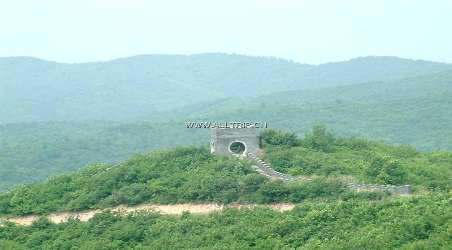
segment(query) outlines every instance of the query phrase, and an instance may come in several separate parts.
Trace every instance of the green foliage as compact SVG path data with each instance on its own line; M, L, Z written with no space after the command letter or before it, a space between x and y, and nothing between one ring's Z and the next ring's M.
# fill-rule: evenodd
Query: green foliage
M400 184L404 183L407 174L403 170L399 161L391 159L390 157L383 157L377 156L372 159L367 167L366 172L368 178L376 182L390 184Z
M304 139L303 139L302 143L305 147L320 151L326 152L330 152L332 149L335 143L335 139L332 133L328 132L327 132L325 127L320 125L318 125L313 128L311 132L306 134Z
M410 147L404 146L391 146L380 143L354 138L339 138L326 131L324 127L316 127L301 140L300 146L289 147L282 145L268 145L265 149L265 157L276 170L294 175L305 175L334 176L354 179L359 182L389 184L399 185L404 184L416 185L433 190L448 190L452 188L449 178L452 174L452 154L448 152L419 152Z
M213 155L204 147L180 147L173 150L156 151L147 155L137 155L120 164L95 164L82 169L78 172L50 178L45 182L22 186L0 194L0 215L46 214L54 211L79 210L110 207L121 204L132 205L147 202L168 204L213 202L218 203L300 203L294 211L279 213L268 209L242 210L231 209L205 216L197 216L186 213L179 217L142 213L120 216L110 213L99 214L86 223L75 220L56 225L42 217L30 227L22 227L7 223L0 227L0 249L143 249L368 249L418 249L446 249L451 244L450 231L452 220L451 186L450 182L452 159L452 154L448 152L418 152L412 148L404 146L392 146L355 138L340 138L318 126L302 140L289 133L273 131L263 135L265 146L265 156L278 171L317 176L312 180L287 183L271 181L252 170L249 162L232 157L220 157ZM365 182L393 184L411 184L430 189L429 194L398 198L390 197L386 193L369 192L353 193L341 182L340 178L353 178Z
M80 124L76 123L37 123L0 125L0 191L8 188L14 185L44 180L50 176L74 171L84 166L101 162L111 164L117 163L125 160L135 153L146 152L159 148L173 147L195 141L203 143L208 141L208 135L205 130L183 129L173 126L162 125L146 122L134 124L127 124L94 122ZM180 122L181 128L184 123Z
M99 162L116 163L127 159L131 154L147 152L157 148L164 148L190 144L200 144L208 142L208 133L203 129L185 129L184 122L188 120L201 121L266 121L272 129L283 129L302 136L316 124L324 124L340 136L378 139L387 143L409 145L424 151L452 149L452 111L451 107L452 93L452 70L439 73L385 82L370 82L358 76L360 84L316 90L277 92L253 98L241 98L239 94L250 93L246 88L262 90L262 86L252 87L253 83L261 83L261 80L243 80L239 88L232 88L221 80L203 82L203 86L211 91L213 83L227 87L228 96L217 96L218 92L199 95L203 98L191 98L186 96L186 90L174 95L171 103L157 99L169 97L155 90L153 84L145 85L149 90L123 97L123 93L137 90L121 83L118 89L126 86L127 90L111 90L120 96L107 96L101 106L97 96L89 106L99 108L89 115L95 122L42 122L18 123L0 122L0 190L5 190L13 185L43 180L49 176L76 170L85 165ZM83 100L83 105L70 104L67 112L36 112L39 114L26 114L31 110L45 111L47 107L12 108L8 109L2 102L3 111L11 114L0 115L0 119L8 117L36 121L54 119L54 115L65 117L57 120L66 120L86 114L88 109L80 109L90 101ZM316 147L320 150L332 150L324 147L329 144L327 134L309 133L313 136L306 147ZM357 139L353 142L346 141L348 147L366 147L366 140ZM122 120L123 116L138 115L145 116L138 121ZM39 103L52 97L48 96L29 102L18 102L18 106L28 103ZM26 86L34 81L11 84L8 90L21 86ZM154 107L173 107L171 111L155 112ZM18 101L8 99L12 95L0 96L0 102ZM274 81L286 82L279 79L268 82L272 87L281 88ZM337 81L337 72L324 81ZM134 96L132 104L122 105L130 96ZM216 96L215 100L203 100L205 96ZM182 107L187 100L196 101L190 105ZM253 71L261 74L262 70L253 66ZM270 69L278 65L284 68L284 64L267 65ZM238 60L232 60L228 65L232 67ZM400 154L409 154L413 151L408 149ZM233 78L226 82L237 83L237 79ZM347 79L338 83L353 83ZM156 94L156 98L149 97L149 93ZM172 87L170 93L174 90L184 88ZM98 121L110 116L108 121ZM101 87L96 93L104 93ZM64 86L57 82L54 87ZM251 77L245 73L244 79ZM110 120L120 120L116 124ZM146 70L137 70L140 74ZM0 81L0 85L9 81ZM352 69L351 73L360 72ZM54 98L61 98L60 93ZM31 89L42 89L38 86ZM267 88L265 93L272 92ZM415 73L406 71L408 75ZM29 74L19 74L25 77ZM371 79L378 80L378 76Z
M138 155L118 165L96 164L83 169L79 172L50 178L47 182L21 186L0 195L0 214L14 214L47 213L53 211L80 210L126 204L132 205L147 202L161 203L210 202L226 203L237 202L252 203L297 202L312 198L349 199L349 193L335 179L352 179L356 182L391 184L409 184L422 189L445 191L452 190L449 178L451 174L452 154L445 152L421 153L409 147L396 147L360 139L338 138L320 126L300 140L292 134L269 130L262 136L266 140L265 156L276 170L296 175L309 175L316 176L313 181L290 184L269 181L252 170L248 162L233 158L212 156L206 148L187 147L164 151L157 151L147 155ZM368 197L373 200L382 197Z
M280 59L223 54L200 54L190 56L168 55L144 55L104 62L76 64L63 64L25 57L9 58L0 58L0 99L0 123L103 120L110 121L129 121L155 113L163 113L167 116L172 116L167 111L188 106L192 109L203 108L206 104L213 105L220 99L236 97L246 97L297 89L313 89L374 81L382 81L435 73L450 69L450 65L438 63L415 61L389 57L375 57L361 58L345 62L333 63L317 66L296 63ZM54 104L59 104L56 111Z
M58 225L39 221L30 227L8 225L0 229L0 246L4 249L447 249L452 243L450 232L452 221L452 208L450 192L407 198L370 202L363 200L350 200L346 202L304 202L291 211L282 213L263 208L247 209L231 209L207 215L194 215L186 213L179 217L158 215L151 213L140 213L121 217L111 213L100 213L86 223L74 220ZM280 194L285 192L280 190Z
M315 90L288 91L270 94L242 101L240 106L241 110L233 105L239 100L232 100L214 108L209 112L204 111L199 115L201 120L207 119L218 120L249 120L266 121L272 129L282 129L302 135L308 131L316 124L324 124L339 135L349 137L356 137L381 140L385 142L398 145L402 144L413 146L419 150L427 151L436 150L448 150L452 149L451 143L452 139L451 126L452 109L450 109L452 97L452 70L440 73L392 81L380 82L361 81L367 83ZM267 103L264 109L261 103Z
M54 177L45 182L22 186L5 193L0 193L0 214L15 214L20 215L34 213L41 214L55 211L76 210L109 207L121 204L133 205L146 202L169 204L174 203L208 202L223 203L239 202L248 203L298 202L308 198L338 198L347 191L337 187L338 183L326 182L316 182L287 184L270 181L250 168L249 162L240 160L234 157L220 157L212 155L206 148L188 147L181 147L173 150L157 151L147 155L137 155L122 164L116 165L97 164L83 169L77 173L73 174Z
M299 145L299 141L297 138L296 134L288 132L278 131L270 129L266 129L268 130L264 130L261 134L261 139L264 143L263 147L267 144L272 145L280 145L295 146Z
M206 216L194 216L186 213L179 217L160 216L155 214L137 214L121 217L108 213L99 214L87 223L74 220L56 226L43 217L30 227L20 227L6 223L0 226L0 249L264 249L447 249L451 244L451 198L452 154L448 152L419 152L408 146L391 146L362 139L337 137L320 125L305 133L314 124L326 124L340 135L373 138L396 144L408 144L423 150L451 149L451 73L449 65L389 58L364 58L342 63L316 66L301 65L281 60L211 54L191 56L142 56L95 64L64 65L27 58L0 58L0 88L9 91L0 91L0 190L15 184L42 180L51 175L75 170L86 164L93 164L78 172L50 178L46 182L19 186L0 195L0 215L44 214L55 211L111 207L119 204L209 202L227 203L236 202L246 203L303 202L296 210L282 214L264 209L238 211L233 209ZM287 183L271 181L255 173L246 161L212 156L207 149L190 147L137 156L120 164L115 164L135 153L183 144L207 142L207 135L204 131L183 129L181 117L199 120L244 120L266 121L274 128L283 128L291 132L268 130L262 134L266 157L278 171L294 174L318 176L312 181ZM339 178L350 178L364 182L392 184L410 184L429 191L427 195L393 200L383 193L354 193L346 189ZM143 116L157 122L135 122ZM104 120L104 122L79 122L86 120ZM294 133L306 135L299 140ZM60 108L57 113L54 107L56 102ZM333 87L353 83L357 85Z

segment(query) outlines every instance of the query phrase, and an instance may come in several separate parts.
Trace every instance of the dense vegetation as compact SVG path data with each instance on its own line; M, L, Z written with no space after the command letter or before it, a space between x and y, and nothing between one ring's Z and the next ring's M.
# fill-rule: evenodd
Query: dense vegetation
M9 192L0 194L0 214L12 214L21 215L33 213L42 214L54 211L75 210L82 210L91 208L108 207L121 204L127 204L131 205L146 202L170 204L172 203L203 202L229 203L233 202L250 203L297 202L310 198L353 199L378 199L384 196L375 194L365 195L352 194L339 180L320 178L314 181L286 184L276 181L271 181L253 171L248 162L233 158L213 156L206 148L189 147L166 151L157 151L147 155L138 155L123 163L115 166L111 165L99 164L88 167L75 174L70 174L51 178L45 182L19 187Z
M254 96L288 90L313 89L372 81L382 81L429 74L451 69L451 65L424 61L416 61L390 57L374 57L360 58L344 62L333 63L316 66L296 63L280 59L221 54L202 54L193 56L147 55L124 58L106 62L71 64L63 64L24 57L8 58L0 58L0 123L103 120L125 121L143 117L156 112L162 112L186 106L216 101L223 98Z
M185 214L180 217L161 216L154 214L136 214L123 217L108 213L99 214L86 223L73 220L63 224L51 224L45 219L40 220L30 227L21 227L10 224L0 228L0 249L7 249L348 249L450 249L452 242L450 233L452 228L452 201L449 194L434 195L373 202L355 200L346 202L306 202L296 207L292 212L279 213L266 209L244 210L229 209L223 212L202 216Z
M106 208L121 204L132 205L147 202L168 204L193 202L198 203L269 203L284 202L299 203L294 210L282 213L266 209L231 209L207 215L192 215L186 212L181 216L166 216L149 213L139 213L123 216L107 212L97 215L87 223L74 220L60 224L53 224L43 217L30 227L4 223L0 228L0 249L239 249L395 249L448 249L452 241L450 234L452 223L452 205L450 179L452 168L452 154L447 152L419 152L408 146L391 146L362 139L338 137L319 125L302 138L291 132L265 130L262 135L265 157L278 170L294 174L317 176L314 180L289 183L268 180L251 169L250 162L233 157L222 157L211 155L206 147L181 147L171 150L160 150L144 155L137 155L120 164L95 164L82 169L76 173L53 177L44 182L19 187L0 195L0 215L46 214L54 211L83 210L93 208ZM416 194L410 197L393 197L383 193L350 192L341 181L345 178L374 183L405 184L416 184Z
M376 138L390 144L410 145L423 151L440 150L452 150L452 108L452 71L388 82L377 82L307 91L292 91L272 94L250 99L224 99L213 102L195 104L160 114L154 112L141 122L119 123L85 121L84 123L62 122L7 124L0 125L0 190L10 187L14 184L42 180L50 175L77 169L85 165L100 162L114 163L127 159L132 153L143 153L156 148L169 147L184 144L203 144L207 142L209 134L206 130L185 129L184 121L266 121L271 128L280 128L302 135L316 124L324 124L340 136L351 136L372 139ZM148 114L151 110L142 113Z
M0 125L0 190L4 190L16 184L41 181L50 176L76 170L89 164L102 163L117 163L129 158L132 154L148 152L154 149L180 145L194 142L197 138L199 143L205 144L208 140L208 133L204 130L192 130L188 134L182 121L177 128L148 123L142 123L123 125L115 123L109 124L98 122L89 122L80 124L68 123L39 123Z
M451 65L394 58L360 58L345 62L313 66L275 59L215 54L191 56L141 56L99 63L61 64L28 58L0 58L0 191L15 184L42 180L51 175L73 171L87 164L92 164L76 172L52 177L43 182L18 186L0 194L0 215L46 214L57 211L73 211L147 202L168 204L189 202L248 203L302 202L294 211L282 213L264 209L248 210L230 210L206 216L183 215L179 217L139 214L122 217L104 213L85 223L74 220L56 226L43 218L29 228L8 224L0 225L0 249L187 249L297 249L447 249L451 246L452 214L451 193L452 153L442 150L452 150L452 74ZM184 144L205 144L209 140L206 130L186 129L183 123L188 120L213 121L265 121L273 128L283 128L286 132L268 130L263 133L264 157L279 171L296 175L315 176L314 180L289 183L271 181L253 171L246 160L213 156L203 147L185 147L137 155L124 162L131 154ZM369 183L414 185L416 193L411 197L391 197L383 193L354 193L347 189L342 180ZM321 127L309 128L319 123L327 125L336 135ZM412 145L408 146L391 146L384 143ZM368 141L376 137L384 142Z
M311 198L321 198L344 199L357 198L346 189L342 181L389 184L411 184L419 191L435 191L446 192L451 190L450 177L452 173L452 154L445 152L424 153L405 146L390 146L380 143L351 138L340 138L328 132L322 127L316 127L301 140L293 133L267 130L262 134L265 157L277 170L295 175L308 175L317 177L312 181L287 184L270 181L254 172L250 167L250 162L233 158L212 156L206 148L189 147L172 150L156 151L146 155L137 155L129 160L117 165L105 164L96 164L83 169L77 173L53 177L47 181L19 187L0 195L0 214L14 214L47 213L52 211L75 210L112 206L120 204L136 204L144 202L164 203L209 202L229 203L233 202L250 203L298 202ZM383 198L379 195L366 197L372 199Z
M226 101L209 111L199 113L194 116L200 120L239 120L266 121L271 128L279 128L291 131L301 135L317 124L323 124L339 135L381 140L390 144L410 145L424 151L439 150L452 150L452 70L441 73L425 76L385 82L375 82L309 91L292 91L269 94L249 100L239 100Z
M287 132L277 132L273 130L267 130L262 134L267 160L279 171L295 175L345 176L350 176L357 181L367 183L375 183L399 185L404 184L415 185L432 190L451 190L452 186L451 180L452 172L452 152L419 152L408 146L390 146L383 143L354 138L340 138L327 131L324 126L316 126L311 132L307 133L303 139L299 139L295 134Z

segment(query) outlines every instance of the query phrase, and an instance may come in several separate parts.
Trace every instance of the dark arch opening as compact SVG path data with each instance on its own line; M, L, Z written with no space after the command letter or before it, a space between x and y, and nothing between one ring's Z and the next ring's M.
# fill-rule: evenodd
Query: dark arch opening
M234 142L230 144L229 149L232 153L237 154L243 154L244 150L245 152L246 147L244 143L240 142Z

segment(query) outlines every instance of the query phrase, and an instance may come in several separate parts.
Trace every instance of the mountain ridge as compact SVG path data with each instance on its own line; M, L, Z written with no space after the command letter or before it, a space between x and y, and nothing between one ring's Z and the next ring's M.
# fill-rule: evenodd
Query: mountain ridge
M418 61L388 57L365 57L342 62L315 66L297 63L282 59L221 54L201 54L186 56L169 55L137 56L96 63L62 64L27 57L9 58L0 58L0 122L4 123L44 121L81 121L90 120L131 121L156 112L164 112L190 105L200 104L226 98L243 97L254 97L275 92L323 88L361 83L371 81L384 81L430 74L452 69L452 65L422 61Z
M192 57L215 56L233 56L261 59L278 60L301 65L317 67L317 66L334 64L355 62L371 60L382 60L403 61L417 63L429 63L445 65L452 65L452 63L421 59L408 58L395 56L377 56L371 55L354 57L346 60L330 61L316 64L300 62L293 60L280 57L270 56L257 56L232 53L210 52L204 52L206 53L183 54L140 54L129 56L112 58L112 59L77 62L64 62L32 56L0 56L0 62L10 61L11 60L15 61L20 60L38 61L57 64L67 64L71 65L88 64L105 63L117 61L125 61L138 58L163 57Z

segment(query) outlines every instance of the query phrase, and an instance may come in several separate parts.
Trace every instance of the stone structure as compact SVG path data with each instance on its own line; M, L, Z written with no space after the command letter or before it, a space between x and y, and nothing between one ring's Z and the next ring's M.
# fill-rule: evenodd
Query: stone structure
M256 128L218 128L212 129L211 140L211 153L222 155L241 155L246 157L250 160L255 162L257 164L252 166L258 173L267 177L267 178L281 180L286 182L293 181L310 181L313 179L308 176L293 176L275 171L270 165L259 158L258 155L260 148L260 140L257 134ZM365 191L382 192L388 192L394 195L411 195L411 186L407 185L401 186L370 184L361 184L349 182L345 183L350 189L359 192Z
M366 191L375 192L388 192L392 194L403 195L410 195L411 193L411 186L409 185L395 186L397 185L389 185L369 184L348 183L346 184L349 188L358 192Z
M252 153L247 153L248 158L256 163L256 165L252 166L257 172L271 179L276 179L288 182L289 181L297 181L295 180L304 181L310 181L314 179L308 176L293 176L286 174L281 173L275 170L267 163L262 160L257 156ZM407 185L400 186L390 185L368 184L361 184L349 182L344 184L346 184L348 188L357 192L387 192L394 195L409 195L412 193L411 186Z
M212 129L211 140L211 152L220 155L242 155L246 156L248 152L249 153L257 154L259 150L259 139L256 128L216 128Z

